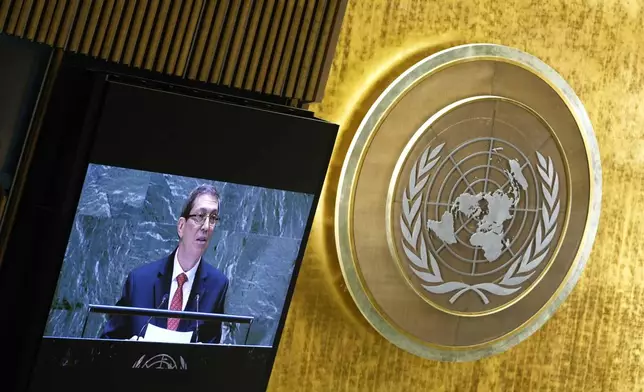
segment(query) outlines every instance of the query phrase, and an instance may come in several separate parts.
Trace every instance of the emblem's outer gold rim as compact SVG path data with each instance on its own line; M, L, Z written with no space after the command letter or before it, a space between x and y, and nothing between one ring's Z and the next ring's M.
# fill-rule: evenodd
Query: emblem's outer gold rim
M388 245L390 252L396 263L402 276L415 293L430 305L441 311L452 315L464 317L478 317L490 315L506 309L515 304L526 296L542 279L548 271L556 258L566 235L570 217L571 192L567 192L565 218L560 232L559 239L545 267L537 278L519 295L500 306L485 311L473 312L462 312L448 309L430 300L411 280L402 261L399 256L394 242L393 227L393 203L398 185L401 171L408 159L409 154L416 145L418 141L431 127L436 121L457 108L475 102L494 100L506 102L516 105L527 111L541 122L554 139L563 163L565 175L565 183L568 190L572 188L569 164L561 143L555 132L547 121L530 107L518 101L506 97L491 95L469 97L455 102L440 110L432 116L416 131L403 150L395 166L388 190L386 206L386 229Z
M578 280L589 256L596 233L600 214L602 179L599 149L589 117L583 105L568 83L552 68L537 58L513 48L492 44L470 44L444 50L422 60L407 70L385 89L366 114L353 139L343 165L337 191L335 211L335 241L341 268L350 293L364 317L385 338L406 351L425 358L446 361L465 361L474 360L505 351L530 336L546 322L570 293ZM435 345L421 340L402 330L380 310L364 283L360 270L356 266L355 252L351 226L355 183L366 151L380 123L398 100L423 79L437 71L458 63L478 60L489 60L510 63L529 71L543 80L561 97L576 120L586 149L590 174L589 210L583 236L573 263L561 284L546 304L528 320L510 333L480 345L452 347Z

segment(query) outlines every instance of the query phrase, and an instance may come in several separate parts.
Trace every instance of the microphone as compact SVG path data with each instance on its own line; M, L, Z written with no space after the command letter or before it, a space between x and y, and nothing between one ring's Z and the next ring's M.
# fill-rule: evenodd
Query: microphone
M137 340L140 340L142 332L150 322L153 317L154 316L150 316L146 322L144 324L140 330L137 336ZM155 308L158 309L162 308L167 301L169 296L169 294L165 294L162 299L161 303Z
M196 320L196 326L195 343L198 343L199 341L199 320ZM198 292L195 297L196 305L196 312L199 312L199 305L200 295Z

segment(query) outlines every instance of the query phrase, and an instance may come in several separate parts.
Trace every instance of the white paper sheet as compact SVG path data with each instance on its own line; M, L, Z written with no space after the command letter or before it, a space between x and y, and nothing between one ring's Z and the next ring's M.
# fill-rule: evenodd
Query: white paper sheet
M140 340L147 341L159 342L168 343L190 343L192 337L193 331L183 332L170 330L163 328L158 327L152 324L148 324L144 337Z

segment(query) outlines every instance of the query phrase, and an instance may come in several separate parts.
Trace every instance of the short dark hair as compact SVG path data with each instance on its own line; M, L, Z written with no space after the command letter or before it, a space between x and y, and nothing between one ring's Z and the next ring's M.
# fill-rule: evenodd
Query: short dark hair
M194 189L190 194L185 204L180 217L187 219L194 205L195 200L200 196L206 194L211 196L217 200L218 206L219 211L220 195L214 186L203 184Z

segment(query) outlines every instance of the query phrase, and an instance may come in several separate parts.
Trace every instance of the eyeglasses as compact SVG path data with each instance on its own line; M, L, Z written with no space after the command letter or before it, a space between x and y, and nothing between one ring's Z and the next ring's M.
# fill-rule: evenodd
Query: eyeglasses
M194 214L188 215L188 218L194 219L192 220L199 225L201 225L206 221L204 220L209 219L209 226L213 227L217 224L218 224L220 219L218 215L219 214L214 213L210 214L202 213L198 213L200 214Z

